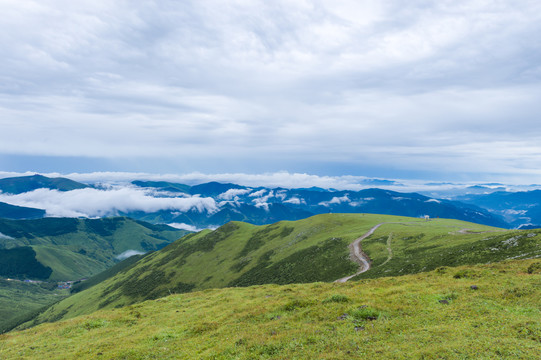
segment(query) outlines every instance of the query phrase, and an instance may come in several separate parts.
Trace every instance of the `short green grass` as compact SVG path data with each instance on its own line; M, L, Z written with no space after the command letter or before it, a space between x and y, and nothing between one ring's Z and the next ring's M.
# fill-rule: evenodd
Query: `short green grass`
M506 261L492 264L438 269L431 272L395 277L388 277L343 283L321 283L278 285L260 285L243 288L212 289L170 296L117 309L100 311L96 313L0 336L0 358L13 359L313 359L541 359L541 274L527 271L538 266L540 259ZM454 277L458 273L471 274L465 277Z

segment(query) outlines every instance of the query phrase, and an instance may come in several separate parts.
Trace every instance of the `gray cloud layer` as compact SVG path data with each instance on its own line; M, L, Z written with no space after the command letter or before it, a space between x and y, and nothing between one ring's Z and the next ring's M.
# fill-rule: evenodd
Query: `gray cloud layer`
M0 3L3 19L0 28L0 153L85 156L111 158L179 158L192 167L217 158L234 159L238 162L288 161L288 165L308 162L338 163L350 166L376 166L407 170L444 171L451 173L503 174L531 180L541 174L539 167L541 128L538 124L541 66L541 47L537 38L541 31L541 3L534 1L411 1L406 4L402 1L249 1L156 1L132 2L47 0L43 1L9 1Z
M267 187L301 188L318 187L326 189L349 190L358 190L376 187L400 192L435 191L459 190L481 183L477 182L434 182L416 179L375 179L362 176L322 176L313 174L282 172L255 174L237 173L220 173L208 174L202 173L166 174L115 172L73 173L66 174L58 173L46 173L42 174L51 177L66 177L81 182L91 184L100 184L107 188L116 189L128 188L128 192L135 191L138 197L151 198L154 192L149 189L138 189L126 184L134 180L166 181L194 185L214 181L225 183L233 183L250 187ZM541 189L541 184L525 184L518 182L480 184L491 188L503 187L509 191L523 191L537 189ZM242 190L231 190L220 195L220 199L233 200L235 195L246 193ZM0 178L35 175L31 172L20 173L0 171ZM266 189L250 193L255 197L265 196ZM275 196L280 196L278 191Z

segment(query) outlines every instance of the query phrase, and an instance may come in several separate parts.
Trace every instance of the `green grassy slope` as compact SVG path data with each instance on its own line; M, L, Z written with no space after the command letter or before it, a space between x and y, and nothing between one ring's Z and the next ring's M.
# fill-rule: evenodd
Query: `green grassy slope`
M28 257L27 262L39 261L43 266L53 269L51 274L45 274L47 279L54 280L75 280L96 274L119 262L114 258L128 249L143 252L159 249L186 234L186 231L167 227L154 225L121 217L98 219L48 218L34 220L24 220L16 221L0 219L0 233L5 234L0 240L0 249L12 249L20 247L32 247L35 252L35 257ZM20 277L32 277L22 272ZM3 273L0 268L0 276L9 276Z
M384 276L393 276L432 270L440 266L457 266L465 264L472 264L494 262L509 259L520 259L534 257L541 257L541 230L518 231L491 228L461 221L444 219L435 219L422 223L397 222L385 224L378 228L372 236L364 240L362 244L363 251L369 256L372 262L372 269L356 278L372 278Z
M18 323L31 316L31 313L45 306L58 301L69 295L68 290L57 289L56 283L43 283L39 284L33 283L26 283L18 281L8 281L0 278L0 334L13 325Z
M33 208L17 206L1 202L0 201L0 218L13 219L13 220L22 219L36 219L41 218L45 216L46 212L45 210Z
M311 218L294 222L285 221L265 226L256 226L239 222L228 223L215 231L206 230L196 234L190 234L159 251L148 255L134 266L91 288L76 294L55 305L35 319L32 324L90 313L102 308L109 308L131 304L175 293L260 282L282 284L299 282L330 281L355 272L357 264L349 260L348 244L371 228L376 222L396 220L414 221L418 219L371 215L350 214L317 215ZM265 273L265 277L258 277L258 273Z
M0 249L0 267L1 275L8 278L13 277L17 277L39 279L45 279L49 277L52 272L51 268L45 266L36 259L36 252L31 246L23 246L9 249Z
M134 255L116 264L110 268L86 280L76 281L71 288L70 292L73 294L79 292L80 292L100 283L101 282L114 276L120 272L125 271L134 266L136 262L143 258L146 255Z
M509 231L453 220L437 219L427 222L422 219L364 214L326 214L295 222L280 222L272 225L258 226L236 222L230 223L213 232L209 231L189 235L159 251L147 256L129 269L121 272L97 285L56 304L25 326L90 313L99 309L123 306L172 294L204 289L231 286L247 286L257 284L281 284L331 281L356 272L358 265L349 259L348 244L365 233L376 224L385 222L374 235L366 239L366 251L374 257L372 270L360 276L377 277L393 274L400 275L430 270L442 265L453 266L491 262L483 247L495 248L499 245L504 251L489 251L495 261L511 258L541 257L541 230L524 232ZM397 241L391 241L392 256L389 260L386 240L389 236L396 237ZM454 258L449 254L457 249L462 250ZM469 248L480 250L469 253Z
M0 333L11 330L22 323L29 321L46 309L48 305L60 301L68 296L72 293L80 292L108 278L113 276L117 273L132 266L146 255L135 255L124 260L116 264L110 268L84 281L76 281L73 285L70 290L58 288L58 282L52 282L28 283L21 281L0 279Z
M533 259L509 261L493 264L440 269L432 272L343 283L317 283L279 286L275 285L261 285L245 288L216 289L172 296L118 309L97 312L93 314L0 336L0 358L21 359L315 359L535 359L541 358L541 261Z

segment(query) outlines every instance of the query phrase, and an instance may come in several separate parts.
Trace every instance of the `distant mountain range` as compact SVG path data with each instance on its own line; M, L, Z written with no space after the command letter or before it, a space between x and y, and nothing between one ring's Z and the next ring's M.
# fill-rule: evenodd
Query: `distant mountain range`
M42 188L51 189L62 191L69 191L79 189L87 188L90 186L65 178L51 178L36 174L36 175L20 177L16 177L0 179L0 191L4 193L15 194L20 194Z
M486 209L492 213L502 217L511 227L522 228L537 228L541 227L541 190L530 190L532 191L511 192L499 191L488 194L475 194L465 195L457 197L458 200L464 203L472 204Z
M234 184L227 184L212 182L190 187L184 184L143 182L135 181L133 185L152 189L163 192L162 195L174 189L182 189L182 193L194 196L211 197L216 201L219 210L211 213L192 210L187 212L161 211L153 213L131 212L123 215L151 222L160 222L192 225L198 227L222 225L229 221L243 221L258 225L267 224L282 220L299 220L316 214L331 213L369 213L420 217L425 216L458 219L491 226L504 227L508 226L503 219L477 206L456 201L435 199L415 193L402 193L374 188L358 191L345 191L327 190L319 188L297 189L276 188L272 189L263 187L251 188Z
M94 191L89 197L95 212L87 217L125 216L157 224L162 223L189 230L220 226L230 221L243 221L258 225L268 224L283 220L299 220L316 214L331 213L370 213L420 217L425 216L458 219L486 225L509 228L529 224L541 223L541 211L536 211L537 193L529 192L520 197L519 193L495 192L488 194L485 187L470 187L468 195L449 200L439 199L415 193L404 193L374 188L357 191L326 189L316 187L295 189L256 187L250 187L229 183L210 182L192 186L178 183L162 181L137 181L119 186L144 195L146 199L160 199L165 205L147 207L143 206L116 206L109 203L100 210L99 196L111 191L108 187L81 183L65 178L50 178L38 175L0 179L0 189L4 203L0 203L0 217L12 219L33 219L48 216L47 203L40 207L43 194L34 202L8 202L13 198L23 195L29 199L32 191L46 189L65 193L63 200L73 191ZM179 200L189 204L182 207L172 204L169 200ZM78 209L72 213L85 215L83 210ZM122 202L133 194L128 193L121 198ZM508 202L500 203L503 196ZM134 203L141 204L138 198Z

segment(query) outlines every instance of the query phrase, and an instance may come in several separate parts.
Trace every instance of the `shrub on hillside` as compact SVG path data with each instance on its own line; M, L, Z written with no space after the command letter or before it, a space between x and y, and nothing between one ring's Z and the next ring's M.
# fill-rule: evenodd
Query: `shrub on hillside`
M350 302L350 300L347 296L339 294L335 294L328 298L327 298L321 302L324 304L329 303L345 303Z
M541 273L541 262L537 262L530 265L527 270L528 274L537 274Z

